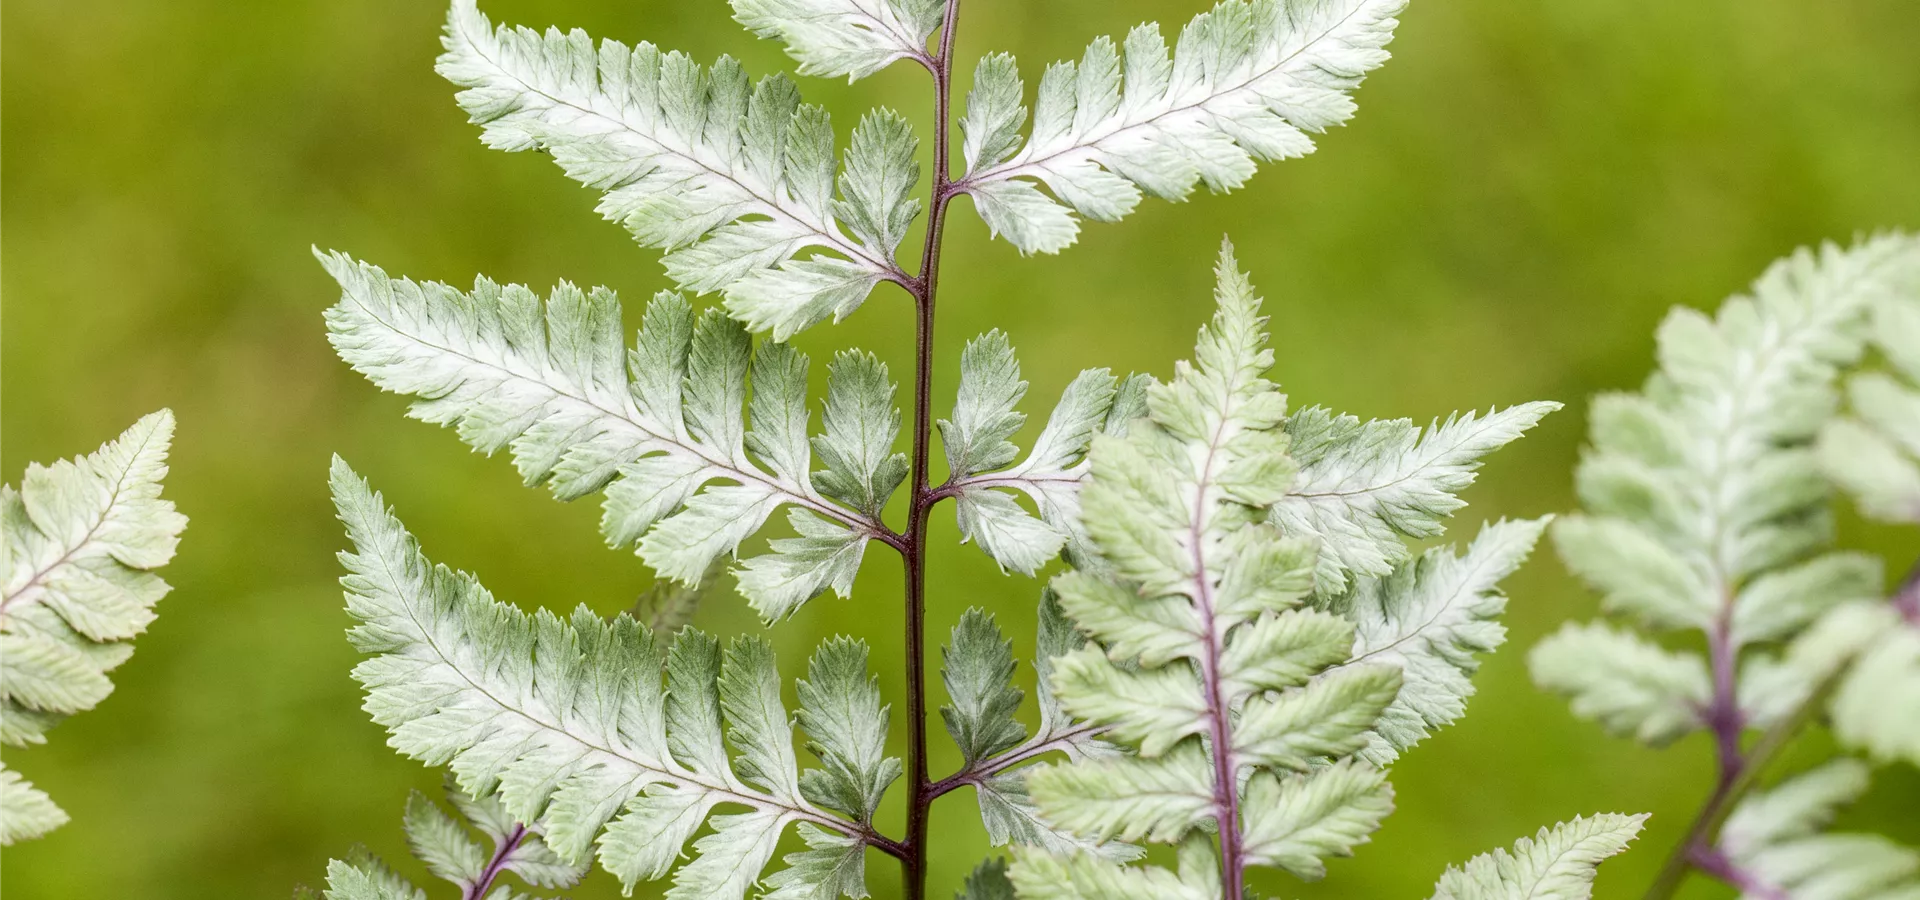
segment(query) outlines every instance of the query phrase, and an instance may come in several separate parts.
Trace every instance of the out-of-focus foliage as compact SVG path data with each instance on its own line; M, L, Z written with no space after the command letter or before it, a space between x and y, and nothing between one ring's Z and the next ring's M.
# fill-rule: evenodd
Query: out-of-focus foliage
M336 580L341 539L320 474L336 449L411 510L407 522L450 564L487 573L489 587L526 605L618 613L652 582L641 561L598 547L598 504L563 504L511 485L511 462L473 455L440 429L398 421L406 401L378 394L334 357L316 323L333 290L307 248L344 247L425 280L608 284L630 300L625 331L638 329L639 299L674 285L628 233L589 214L599 199L532 154L485 153L432 66L444 6L369 0L240 4L202 0L16 0L5 5L0 92L7 141L0 442L8 482L32 459L63 458L164 404L191 424L174 450L167 494L196 518L190 549L167 570L179 590L116 679L112 712L72 718L32 760L33 778L82 822L7 852L6 885L16 898L276 896L358 838L424 885L393 818L399 796L439 787L432 772L393 753L360 709ZM936 396L952 398L964 341L998 326L1019 349L1030 417L1013 442L1030 448L1053 400L1086 367L1167 374L1208 312L1205 264L1228 231L1282 320L1276 376L1296 394L1365 416L1430 422L1461 404L1552 397L1570 405L1509 449L1469 497L1488 520L1571 507L1569 471L1590 393L1637 387L1665 308L1726 295L1790 247L1913 221L1920 199L1916 14L1907 0L1541 3L1466 0L1409 7L1384 66L1354 94L1365 113L1317 139L1325 152L1267 167L1230 195L1141 203L1124 226L1088 226L1068 254L1022 260L956 203L942 287ZM1599 896L1636 896L1697 801L1702 759L1661 758L1596 733L1527 685L1520 653L1488 656L1471 714L1396 765L1396 813L1362 861L1333 861L1333 884L1298 888L1297 896L1428 896L1436 871L1513 840L1517 823L1553 822L1587 809L1653 809L1640 849L1608 862ZM731 51L757 76L796 68L779 43L747 39L722 0L492 0L498 19L651 39L709 61ZM1081 57L1087 33L1122 34L1139 21L1185 22L1206 0L965 0L960 66L1001 50L1031 61ZM1009 579L938 518L929 632L944 634L972 604L993 611L1009 634L1030 634L1038 585ZM900 666L898 609L827 598L809 604L772 638L792 677L817 642L841 631L869 639L885 693ZM1593 603L1546 559L1537 559L1508 582L1510 642L1524 647ZM814 79L807 98L828 108L843 144L862 111L883 104L924 119L925 74L899 63L852 85ZM892 339L912 321L890 288L832 332L803 331L795 343L819 361L839 346L875 346L896 374L911 360ZM1920 778L1890 768L1848 827L1920 839L1909 812ZM990 846L975 810L946 803L934 880L957 884ZM723 585L694 618L706 632L751 632L756 616ZM1911 553L1911 537L1842 519L1842 534L1883 557ZM898 567L869 560L854 597L893 595ZM568 893L579 900L618 897L616 881L597 871ZM896 867L874 862L873 891L890 895ZM933 770L957 768L958 749L942 749Z

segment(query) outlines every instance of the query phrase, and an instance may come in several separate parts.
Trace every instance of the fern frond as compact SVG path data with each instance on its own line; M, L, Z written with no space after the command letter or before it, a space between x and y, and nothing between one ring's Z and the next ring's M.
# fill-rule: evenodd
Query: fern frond
M736 20L759 36L784 41L789 54L800 63L800 74L834 77L845 76L851 81L868 76L901 58L932 63L926 47L929 36L939 26L946 7L942 0L731 0Z
M1541 830L1533 839L1521 838L1510 851L1501 849L1474 858L1461 868L1451 868L1439 880L1433 900L1589 900L1598 865L1624 850L1642 828L1646 815L1603 814L1574 820Z
M996 330L970 341L962 355L960 380L952 417L938 422L951 474L941 493L954 499L962 540L976 543L1004 568L1031 575L1065 549L1074 555L1086 553L1085 534L1079 526L1078 486L1086 472L1086 451L1097 434L1123 434L1128 423L1144 412L1145 375L1116 381L1107 369L1084 370L1067 386L1028 456L1015 464L1020 451L1009 439L1027 420L1018 408L1027 388L1014 353L1004 334ZM1015 501L1014 492L1024 493L1038 510L1038 518Z
M1920 890L1920 853L1878 835L1824 833L1841 807L1856 800L1867 791L1870 773L1866 764L1843 758L1796 776L1767 791L1755 793L1744 799L1725 823L1718 845L1719 852L1752 883L1746 892L1796 897L1900 897Z
M1715 317L1683 307L1670 313L1658 334L1660 367L1640 393L1602 396L1593 407L1591 439L1575 478L1584 511L1558 521L1555 538L1568 567L1602 593L1604 607L1656 628L1701 629L1726 645L1732 658L1756 642L1791 639L1826 613L1880 596L1878 564L1864 556L1827 552L1832 539L1827 488L1812 451L1815 437L1835 409L1837 372L1861 358L1871 308L1906 284L1920 263L1920 240L1886 235L1844 250L1830 245L1778 261L1744 294L1726 302ZM1576 709L1652 741L1669 739L1693 724L1682 720L1677 706L1698 699L1695 664L1671 655L1655 670L1646 667L1659 654L1614 642L1608 650L1593 633L1570 632L1596 668L1570 678L1536 658L1536 681L1577 697ZM1772 690L1806 694L1815 682L1792 685L1795 668L1775 669ZM1745 718L1763 717L1762 709L1742 708Z
M0 731L0 743L18 747L45 742L45 732L64 717L93 708L114 689L106 675L132 654L131 641L154 620L153 608L170 588L154 571L171 560L187 520L160 496L174 425L172 413L164 410L145 416L117 438L88 455L47 465L28 464L19 488L0 486ZM0 769L0 846L39 836L68 820L48 796L10 770Z
M1354 626L1329 612L1297 608L1313 587L1313 544L1289 539L1264 522L1269 507L1283 496L1294 473L1284 430L1285 398L1262 375L1272 364L1257 300L1226 247L1217 268L1219 311L1201 333L1193 361L1178 364L1173 382L1148 387L1148 415L1123 437L1097 437L1082 498L1086 526L1098 563L1055 580L1062 604L1093 642L1053 659L1049 683L1062 709L1134 751L1114 758L1035 768L1028 782L1046 819L1081 837L1182 843L1216 830L1225 849L1207 879L1241 881L1247 864L1276 864L1310 874L1319 856L1349 853L1390 805L1390 789L1366 764L1350 760L1325 768L1308 760L1337 760L1358 753L1401 688L1402 672L1395 666L1353 665L1330 675L1319 674L1350 651ZM1199 888L1192 873L1016 852L1013 880L1025 897L1184 895Z
M604 535L614 548L632 547L660 575L692 586L718 558L734 552L778 507L789 506L798 538L773 541L773 553L746 561L738 571L741 590L766 619L779 619L830 588L846 596L868 541L887 533L877 514L904 474L904 458L890 449L898 421L884 367L863 355L846 354L832 367L823 436L813 439L827 471L810 472L805 356L779 343L762 343L756 352L745 329L713 310L697 318L681 296L664 292L648 305L636 347L622 348L618 298L602 288L587 292L562 283L544 304L529 289L479 279L471 294L437 283L391 278L378 268L332 253L320 259L342 286L342 300L327 312L331 341L342 358L383 389L415 396L411 416L454 427L464 441L484 453L509 448L526 483L545 484L563 501L605 490Z
M436 69L462 90L457 99L491 147L508 151L539 150L550 154L571 178L605 193L598 211L627 228L642 245L668 250L662 264L681 288L701 293L724 291L728 309L757 330L771 329L777 341L828 317L845 318L883 280L905 281L891 256L919 205L907 196L917 176L911 132L890 112L867 117L855 134L835 200L833 132L825 110L800 103L796 88L782 76L768 77L751 86L738 63L724 56L709 69L676 52L662 52L650 44L595 43L584 33L493 26L471 0L454 0ZM749 27L766 27L768 20L748 12ZM825 251L798 259L809 248Z
M1357 577L1386 577L1411 556L1405 540L1438 537L1447 519L1466 504L1456 496L1474 482L1482 458L1518 438L1561 405L1553 402L1531 402L1478 415L1468 411L1422 430L1407 419L1366 421L1314 407L1292 414L1285 425L1300 473L1286 497L1272 508L1271 520L1284 531L1317 536L1321 543L1315 590L1332 597L1348 589Z
M1550 518L1487 524L1461 556L1449 548L1434 548L1383 578L1362 577L1350 593L1330 606L1357 625L1350 659L1341 666L1386 664L1399 668L1404 678L1401 690L1379 720L1360 758L1384 767L1436 729L1459 720L1474 689L1471 679L1480 667L1476 655L1498 649L1507 633L1499 621L1507 605L1498 585L1527 559Z
M1040 80L1030 136L1022 146L1018 134L1026 118L1019 76L1010 57L991 57L978 67L962 124L968 174L959 182L991 229L1025 252L1057 252L1075 242L1079 226L1075 215L1111 222L1128 214L1145 194L1172 200L1184 199L1200 181L1218 193L1238 188L1255 172L1255 163L1303 156L1315 146L1309 135L1346 121L1355 111L1350 95L1369 71L1381 65L1405 0L1225 0L1184 27L1171 56L1157 24L1138 25L1124 40L1124 51L1109 37L1093 42L1078 63L1055 62Z
M799 772L771 651L763 641L739 639L722 654L718 641L691 629L680 632L663 660L651 634L625 615L607 623L583 607L566 620L544 610L530 616L491 598L472 576L428 564L415 542L363 480L336 459L332 476L336 502L356 549L342 556L349 613L359 622L349 636L367 658L353 672L368 691L366 707L402 753L432 764L448 764L462 789L477 797L498 796L508 816L536 825L559 858L579 865L597 843L600 863L627 884L663 877L703 822L713 829L693 843L693 860L676 872L670 898L740 898L759 877L787 826L801 822L862 845L879 840L860 816L845 818L808 798L819 779ZM824 711L815 692L804 714L823 748L869 744L874 733L837 728L872 717ZM798 860L782 882L805 881L823 870L809 857ZM884 767L880 753L839 754L838 765L854 758ZM815 674L814 689L829 684L857 687L863 678L831 680ZM745 806L743 813L710 816L720 803ZM868 709L872 697L846 697L847 708Z
M1820 435L1817 450L1825 475L1851 495L1864 513L1873 518L1894 523L1920 524L1920 387L1920 297L1920 250L1906 253L1907 264L1894 274L1890 288L1879 296L1872 309L1872 343L1881 353L1889 371L1863 373L1852 378L1847 387L1850 415L1830 421ZM1920 247L1920 237L1907 237L1908 244Z
M509 816L499 798L474 798L450 783L446 792L461 816L452 816L417 790L409 800L404 821L408 843L415 857L438 878L458 886L462 897L524 897L501 885L499 894L490 893L503 875L510 873L531 887L552 890L571 888L586 874L586 865L564 862L546 844L541 834ZM356 854L346 860L333 860L329 867L329 900L383 900L394 897L423 897L427 895L369 854Z
M1025 698L1013 684L1015 668L1011 644L988 615L977 609L969 609L954 628L943 652L943 678L951 703L941 708L942 717L965 762L961 771L939 783L942 791L970 785L975 791L982 820L993 846L1028 845L1059 853L1090 851L1110 859L1127 860L1141 855L1139 849L1121 841L1086 839L1043 819L1035 805L1026 782L1028 764L1058 752L1074 759L1110 755L1114 750L1096 737L1101 729L1069 717L1060 707L1048 681L1055 658L1084 644L1085 640L1066 619L1052 591L1043 594L1039 612L1035 658L1040 728L1031 738L1015 717Z

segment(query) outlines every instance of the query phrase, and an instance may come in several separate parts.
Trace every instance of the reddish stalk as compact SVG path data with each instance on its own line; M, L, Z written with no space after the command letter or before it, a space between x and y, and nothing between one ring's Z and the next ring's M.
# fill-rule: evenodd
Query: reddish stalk
M529 832L525 825L516 824L513 830L499 842L493 855L480 875L467 889L464 894L464 900L483 900L491 889L495 881L504 870L509 859L525 840Z
M937 56L919 60L932 74L935 84L934 176L920 275L904 285L913 296L917 311L911 504L902 547L906 580L905 603L909 799L906 836L902 842L903 894L907 900L923 900L927 891L927 835L930 807L936 796L927 765L925 659L925 582L927 515L941 497L930 485L931 393L935 301L946 208L955 192L950 179L950 150L949 129L952 75L952 50L959 0L948 0Z
M1715 736L1720 770L1716 788L1646 894L1643 900L1666 900L1674 896L1690 871L1698 870L1758 897L1785 896L1780 890L1754 882L1718 849L1719 832L1739 801L1755 787L1768 764L1804 726L1816 718L1846 669L1841 665L1814 688L1793 712L1770 727L1748 752L1741 752L1740 741L1746 722L1738 708L1736 674L1738 647L1732 644L1728 624L1732 605L1707 635L1715 686L1714 698L1701 716ZM1920 628L1920 563L1914 564L1888 602L1910 622Z

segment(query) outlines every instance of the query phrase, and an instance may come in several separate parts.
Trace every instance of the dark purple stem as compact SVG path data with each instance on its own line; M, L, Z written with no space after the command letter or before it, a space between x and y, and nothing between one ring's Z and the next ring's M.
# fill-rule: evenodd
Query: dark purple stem
M1643 900L1666 900L1674 895L1690 870L1695 868L1741 887L1708 864L1726 863L1728 873L1740 873L1717 847L1719 831L1739 800L1755 787L1767 764L1820 710L1846 670L1840 666L1817 685L1792 713L1773 724L1745 754L1740 749L1740 738L1746 722L1738 708L1735 675L1738 651L1730 637L1731 604L1727 604L1721 618L1707 634L1715 684L1715 697L1701 716L1716 737L1721 768L1715 789L1684 838L1676 847ZM1888 602L1910 622L1920 628L1920 563L1914 564ZM1773 890L1756 892L1755 896L1786 898L1786 894Z
M494 854L478 878L468 887L463 896L463 900L482 900L491 889L495 880L505 871L508 860L527 838L529 832L525 825L516 824L513 830L498 842Z
M950 177L950 120L953 44L960 0L947 0L937 56L921 60L935 81L934 178L920 274L904 285L914 298L917 311L911 499L908 524L901 544L906 580L906 644L909 796L906 837L902 843L903 888L905 900L923 900L926 894L928 813L935 798L927 764L925 660L925 583L927 516L940 497L929 485L934 310L946 209L954 194Z
M1218 826L1223 900L1242 900L1244 868L1240 831L1237 764L1233 757L1229 716L1220 671L1222 642L1215 616L1213 590L1204 545L1204 524L1207 519L1211 477L1222 435L1216 433L1199 474L1196 507L1192 512L1189 539L1194 571L1194 596L1205 634L1200 673L1206 693L1208 739L1210 743L1214 776L1214 812Z
M1758 898L1762 900L1792 900L1786 891L1767 883L1743 869L1722 851L1710 848L1697 847L1688 853L1689 862L1697 869L1739 890L1744 896Z
M1732 602L1723 604L1723 612L1708 633L1709 656L1713 682L1713 694L1710 704L1704 712L1703 719L1715 738L1719 767L1718 786L1723 792L1738 778L1746 763L1741 751L1741 738L1747 721L1740 708L1737 695L1737 672L1739 648L1731 634Z
M1910 570L1896 590L1891 600L1892 604L1910 624L1920 628L1920 562Z

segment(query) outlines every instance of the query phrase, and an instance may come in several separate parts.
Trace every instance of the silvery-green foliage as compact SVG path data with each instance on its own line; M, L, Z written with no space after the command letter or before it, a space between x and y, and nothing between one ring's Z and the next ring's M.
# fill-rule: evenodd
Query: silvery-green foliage
M341 556L354 645L369 656L353 672L368 691L367 709L402 753L432 764L447 764L461 789L474 797L498 797L507 816L535 827L558 858L577 866L594 856L627 886L673 874L669 898L740 898L760 877L787 826L797 825L809 848L786 856L787 867L765 882L777 897L817 896L823 883L858 897L873 808L899 765L884 755L884 711L866 676L864 652L840 642L827 645L814 660L799 712L824 768L800 772L772 651L762 640L738 639L723 652L717 640L688 628L663 653L648 630L624 615L609 622L583 608L564 619L543 609L532 616L492 599L472 576L430 564L378 495L338 460L332 478L336 502L355 549ZM692 843L690 863L673 869L683 847L705 823L712 829ZM719 804L747 807L745 812L713 814Z
M1111 222L1131 212L1144 194L1176 201L1188 196L1198 182L1219 193L1237 188L1253 175L1257 162L1302 156L1314 148L1310 135L1348 120L1355 110L1350 95L1369 71L1381 65L1405 0L1225 0L1184 27L1171 53L1157 23L1138 26L1119 44L1104 36L1090 45L1079 62L1053 63L1040 80L1029 132L1020 136L1028 116L1015 60L1005 55L990 56L978 65L961 124L967 173L960 183L991 230L1025 252L1057 252L1075 242L1079 226L1075 215Z
M1826 423L1816 447L1825 474L1851 496L1862 513L1889 523L1920 524L1920 391L1914 387L1920 383L1920 237L1907 237L1904 266L1897 271L1895 289L1879 294L1871 310L1870 343L1886 367L1855 375L1846 386L1850 414ZM1835 732L1846 743L1882 760L1901 759L1920 767L1920 580L1911 574L1897 589L1892 611L1877 610L1880 627L1860 631L1870 637L1856 649L1856 659L1834 691L1829 707Z
M47 465L28 464L19 487L0 486L0 737L0 743L17 748L44 743L47 730L69 715L92 709L113 690L108 674L132 654L132 640L154 620L154 606L170 588L154 571L172 558L186 521L160 493L174 427L172 412L164 410L145 416L117 438L88 455ZM48 796L10 769L0 766L0 846L37 837L65 823L69 818Z
M1217 267L1219 311L1200 336L1193 361L1178 364L1173 381L1146 388L1147 416L1122 436L1096 437L1081 500L1092 556L1052 582L1064 611L1092 641L1052 659L1047 681L1060 709L1123 748L1123 752L1033 768L1027 782L1043 818L1055 828L1089 841L1148 841L1182 846L1179 870L1121 864L1095 856L1016 846L1011 879L1023 898L1218 897L1224 879L1239 885L1249 865L1278 867L1310 880L1325 875L1324 859L1351 854L1391 809L1391 791L1380 765L1462 711L1478 653L1505 639L1495 619L1505 605L1496 583L1526 558L1545 521L1490 524L1464 554L1442 547L1375 576L1360 576L1347 593L1317 596L1316 555L1326 542L1314 529L1282 527L1271 513L1297 483L1285 397L1263 375L1273 364L1257 299L1226 248Z
M458 99L491 148L546 151L573 179L605 193L598 211L623 225L645 246L665 249L665 270L684 290L724 293L728 309L756 330L771 330L778 341L827 317L844 318L883 280L905 280L892 256L920 204L908 195L918 178L913 136L900 117L884 110L869 115L856 127L836 189L834 135L825 110L801 103L795 86L773 75L753 84L737 62L724 56L710 68L648 44L595 43L584 33L493 26L471 0L455 0L437 70L462 89ZM868 70L880 63L821 46L816 25L848 38L859 30L790 18L826 7L884 18L919 32L928 12L920 1L743 0L735 7L751 28L788 38L804 62L835 74Z
M498 883L501 876L510 873L530 887L557 891L575 886L586 872L586 865L566 862L548 847L540 833L512 817L498 797L475 798L449 783L446 793L459 814L454 816L417 790L409 800L403 823L411 853L437 878L455 884L463 898L489 897L504 900L523 900L527 896ZM326 900L413 900L430 896L368 853L357 852L344 859L329 862Z
M850 81L865 77L902 58L931 63L926 46L929 37L940 22L946 5L938 0L731 0L736 20L759 35L786 42L789 54L800 63L800 74L827 76L847 76Z
M784 505L797 536L773 541L771 553L745 560L736 571L742 592L767 619L780 619L828 589L847 595L869 540L886 532L879 513L906 474L905 458L892 449L899 422L885 368L867 353L845 352L831 366L821 434L809 437L808 358L782 343L754 343L743 327L714 310L697 317L681 296L663 292L647 306L636 345L622 346L619 302L611 291L560 285L544 303L530 289L479 279L469 294L438 283L391 278L378 268L334 253L321 258L342 287L342 298L327 314L331 340L341 357L384 389L416 396L411 416L455 427L463 440L485 453L508 448L528 484L546 483L561 500L605 490L602 531L612 547L631 547L663 577L693 585ZM825 470L812 469L816 450Z
M1828 477L1850 494L1865 514L1887 522L1920 524L1920 390L1914 386L1920 384L1920 260L1909 265L1902 288L1882 295L1871 311L1871 343L1886 363L1885 370L1860 373L1848 381L1846 392L1850 414L1828 422L1818 441L1819 458Z
M1825 830L1841 807L1864 795L1869 785L1869 768L1856 760L1840 759L1795 776L1768 791L1750 795L1733 812L1722 829L1717 849L1757 882L1758 887L1783 897L1852 900L1856 898L1902 898L1920 894L1920 854L1877 834L1829 833Z
M1920 758L1920 596L1913 576L1885 601L1879 560L1833 549L1828 479L1854 491L1868 513L1899 519L1898 483L1878 461L1902 462L1866 424L1837 418L1840 372L1859 361L1870 337L1901 365L1901 315L1920 305L1920 239L1886 234L1844 249L1803 250L1773 265L1748 294L1728 301L1715 316L1675 309L1659 332L1660 367L1640 393L1603 396L1593 406L1592 441L1576 475L1584 512L1561 520L1555 535L1568 566L1602 593L1604 606L1644 629L1704 632L1710 657L1662 646L1631 628L1572 624L1534 649L1532 664L1536 682L1571 697L1575 713L1655 745L1710 726L1721 745L1723 778L1765 758L1728 760L1745 728L1769 729L1765 746L1776 747L1803 721L1823 711L1841 745L1884 760ZM1743 800L1715 834L1713 818L1685 859L1756 897L1857 898L1920 895L1920 857L1878 836L1820 834L1835 808L1867 790L1866 766L1843 758ZM1878 390L1904 390L1884 376L1866 375L1853 381L1854 410L1870 418L1886 411L1872 400ZM1712 804L1740 798L1722 791Z
M1383 767L1438 728L1460 719L1474 690L1471 678L1478 670L1477 654L1493 651L1505 642L1506 631L1499 621L1507 602L1498 585L1526 560L1549 520L1541 519L1488 523L1462 554L1449 547L1436 547L1379 577L1361 576L1348 593L1326 604L1355 625L1351 657L1340 665L1391 664L1402 670L1402 688L1368 735L1368 746L1358 756ZM1321 554L1328 553L1328 542L1321 543Z
M1472 484L1483 457L1515 440L1561 405L1553 402L1531 402L1507 408L1452 416L1423 430L1407 419L1366 421L1314 407L1294 413L1287 423L1292 455L1301 471L1286 497L1273 507L1270 520L1284 531L1318 535L1322 544L1316 570L1316 590L1329 595L1348 590L1355 578L1387 576L1411 557L1405 540L1440 536L1447 518L1465 505L1456 495Z
M1056 594L1045 591L1038 611L1037 644L1034 658L1039 726L1033 735L1015 718L1026 697L1013 683L1016 666L1012 646L990 616L977 608L965 612L943 648L943 676L950 703L941 709L942 719L966 763L954 783L974 789L983 824L994 847L1012 844L1036 847L1059 853L1090 851L1113 860L1137 858L1139 849L1123 842L1087 839L1053 826L1038 813L1026 785L1027 765L1057 752L1073 760L1113 755L1115 748L1097 738L1100 728L1069 716L1056 699L1049 678L1055 658L1085 644L1085 638L1065 619Z
M1448 870L1437 883L1433 900L1586 900L1592 896L1592 885L1599 863L1624 851L1641 829L1647 816L1605 814L1575 819L1541 831L1532 839L1521 838L1510 851L1499 849L1470 860L1465 866Z
M1085 370L1067 386L1028 455L1019 460L1019 448L1009 440L1027 420L1018 408L1027 388L1013 350L1005 335L995 330L968 343L961 357L961 372L952 417L938 422L951 475L943 490L953 497L962 538L977 544L1004 568L1031 575L1065 549L1084 553L1085 537L1079 526L1078 488L1087 468L1086 451L1096 434L1122 434L1131 421L1144 413L1145 375L1135 375L1119 381L1105 369ZM1038 518L1018 504L1015 493L1025 494L1038 510Z
M1803 250L1771 266L1747 294L1730 299L1714 317L1689 308L1676 308L1658 330L1659 368L1640 392L1603 395L1592 406L1591 440L1575 476L1583 510L1556 523L1555 538L1566 565L1601 593L1604 608L1645 629L1705 631L1737 659L1745 648L1793 638L1825 615L1881 597L1881 565L1865 555L1832 551L1828 490L1813 452L1814 439L1835 409L1837 372L1861 358L1871 308L1904 287L1920 262L1920 241L1885 235L1846 249ZM1535 648L1532 659L1536 682L1574 698L1575 712L1599 719L1609 730L1654 742L1670 740L1707 723L1706 661L1691 651L1667 650L1628 630L1570 625ZM1816 680L1773 665L1771 691L1808 693ZM1750 721L1764 712L1742 696L1738 713Z

